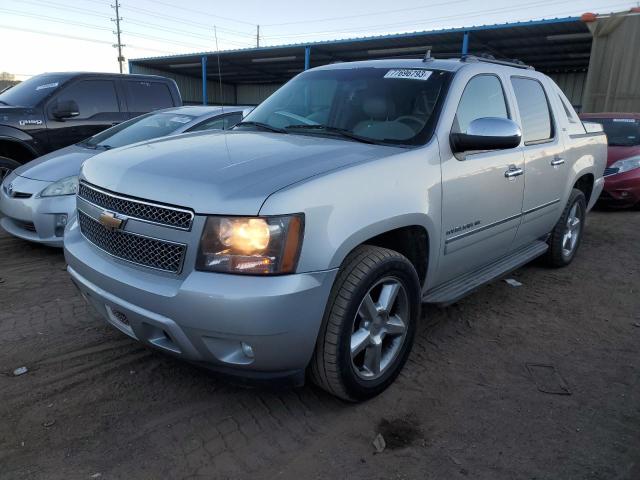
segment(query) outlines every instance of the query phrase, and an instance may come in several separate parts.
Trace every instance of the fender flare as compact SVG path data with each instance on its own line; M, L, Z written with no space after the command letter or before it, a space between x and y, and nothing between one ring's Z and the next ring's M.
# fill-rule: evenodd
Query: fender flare
M427 215L422 213L411 213L381 220L374 223L354 232L346 238L336 250L331 260L330 265L331 268L339 268L348 254L358 246L375 237L393 230L408 227L420 227L424 229L427 235L428 249L428 254L425 280L430 278L430 274L437 265L437 257L440 245L439 240L437 235L438 229L431 218Z
M5 126L0 126L0 143L9 142L17 144L28 151L36 158L41 155L30 143L34 141L33 137L21 130L13 127Z

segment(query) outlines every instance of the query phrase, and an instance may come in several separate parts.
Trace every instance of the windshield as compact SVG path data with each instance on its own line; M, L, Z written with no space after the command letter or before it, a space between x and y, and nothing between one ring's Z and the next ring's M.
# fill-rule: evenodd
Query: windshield
M166 112L161 113L152 113L140 116L104 131L82 142L82 145L92 148L102 147L105 148L115 148L171 134L193 120L196 116Z
M609 146L635 146L640 145L640 120L631 118L615 118L611 119L597 118L589 118L585 121L600 123L603 127L603 129L607 136Z
M4 105L30 107L34 107L43 99L58 88L67 78L68 76L44 74L35 76L12 87L4 91L0 95L0 105Z
M299 133L313 135L339 135L344 138L379 143L413 145L424 144L433 131L437 109L450 76L448 72L420 69L355 68L308 71L298 76L281 88L253 111L238 128L251 128L262 127L289 133Z

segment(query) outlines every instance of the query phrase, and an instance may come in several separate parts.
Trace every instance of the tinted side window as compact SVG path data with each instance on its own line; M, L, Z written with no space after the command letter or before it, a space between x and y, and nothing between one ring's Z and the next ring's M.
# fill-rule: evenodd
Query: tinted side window
M541 84L537 80L515 77L511 79L522 123L523 137L525 144L545 141L553 138L553 131L551 115L546 95Z
M79 108L80 115L74 118L78 119L90 119L102 114L120 112L114 82L110 80L82 80L64 89L56 98L54 102L68 101L71 100L76 102Z
M174 107L173 99L169 88L165 83L144 81L126 80L124 83L128 98L129 111L133 113L144 113L159 109Z
M215 117L207 120L190 128L188 131L193 132L193 131L214 130L227 130L231 128L237 124L242 118L242 112L237 112L235 113L229 114L222 117Z
M456 114L453 131L461 133L466 132L470 123L478 118L489 117L509 118L508 110L501 83L498 77L491 75L480 75L471 79L466 86L457 109Z

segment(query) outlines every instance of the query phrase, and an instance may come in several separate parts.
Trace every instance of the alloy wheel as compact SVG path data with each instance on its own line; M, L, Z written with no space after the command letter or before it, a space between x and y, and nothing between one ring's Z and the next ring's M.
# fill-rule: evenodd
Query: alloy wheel
M575 250L581 230L582 207L576 202L572 207L567 218L566 226L562 241L562 255L569 258Z
M408 296L404 286L397 278L387 277L380 280L371 287L361 302L354 320L350 343L351 363L356 375L363 380L374 380L383 375L389 368L397 357L406 338L410 312Z

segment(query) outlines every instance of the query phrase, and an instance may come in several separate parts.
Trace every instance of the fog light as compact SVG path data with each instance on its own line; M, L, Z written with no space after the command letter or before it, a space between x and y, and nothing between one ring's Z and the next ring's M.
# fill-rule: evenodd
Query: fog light
M56 215L55 216L55 236L58 237L63 237L65 228L68 222L68 215L66 214L58 214Z
M253 348L248 344L244 342L241 342L241 344L242 350L245 356L253 359L255 356Z

